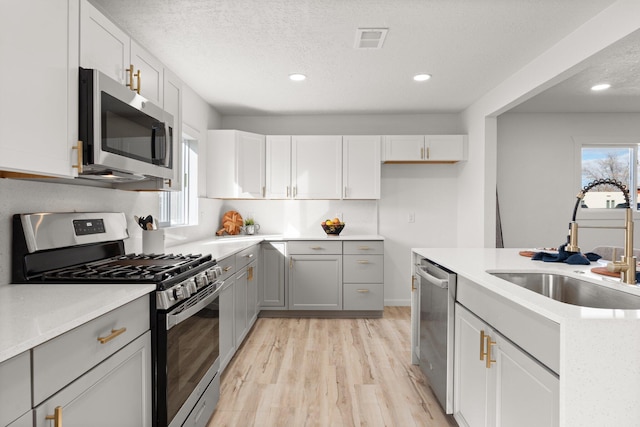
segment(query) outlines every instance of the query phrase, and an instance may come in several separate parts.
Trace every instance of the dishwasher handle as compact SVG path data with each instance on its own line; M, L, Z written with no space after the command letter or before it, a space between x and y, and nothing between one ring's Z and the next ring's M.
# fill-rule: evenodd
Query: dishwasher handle
M447 289L449 284L448 279L440 279L428 273L424 267L418 266L416 271L417 275L424 279L431 284L443 289Z

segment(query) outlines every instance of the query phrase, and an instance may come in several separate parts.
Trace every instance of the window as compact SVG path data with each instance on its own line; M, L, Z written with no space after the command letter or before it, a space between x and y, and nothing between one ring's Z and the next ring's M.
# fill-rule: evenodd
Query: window
M198 216L197 195L198 165L197 140L184 136L182 146L182 151L177 166L182 173L182 191L164 192L160 194L160 213L159 226L164 227L186 225L196 225Z
M628 187L631 205L637 207L638 199L638 148L639 144L600 144L596 145L581 145L581 186L584 187L595 180L604 179L610 179L619 181ZM626 201L621 191L613 185L599 185L588 191L583 201L582 208L626 208Z

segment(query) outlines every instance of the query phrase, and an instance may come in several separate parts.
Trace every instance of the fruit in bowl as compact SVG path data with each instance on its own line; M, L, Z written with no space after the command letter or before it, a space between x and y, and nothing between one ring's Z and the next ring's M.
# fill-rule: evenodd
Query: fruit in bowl
M332 219L328 219L322 222L321 225L327 235L339 235L343 229L346 224L338 218L334 218Z

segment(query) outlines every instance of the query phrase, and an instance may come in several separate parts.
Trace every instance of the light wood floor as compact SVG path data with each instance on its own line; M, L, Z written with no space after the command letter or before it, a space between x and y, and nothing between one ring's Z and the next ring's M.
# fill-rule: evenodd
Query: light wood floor
M457 426L452 418L444 415L419 368L410 364L410 307L386 307L382 319L279 319L259 318L243 345L222 375L220 401L207 427L229 426L233 427L256 426L290 427L307 426L431 426Z

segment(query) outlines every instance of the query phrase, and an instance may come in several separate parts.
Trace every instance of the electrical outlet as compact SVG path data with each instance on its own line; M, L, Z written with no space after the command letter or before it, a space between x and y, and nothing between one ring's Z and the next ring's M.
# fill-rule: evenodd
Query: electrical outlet
M408 215L408 223L414 223L415 221L415 214L414 212L410 212Z

